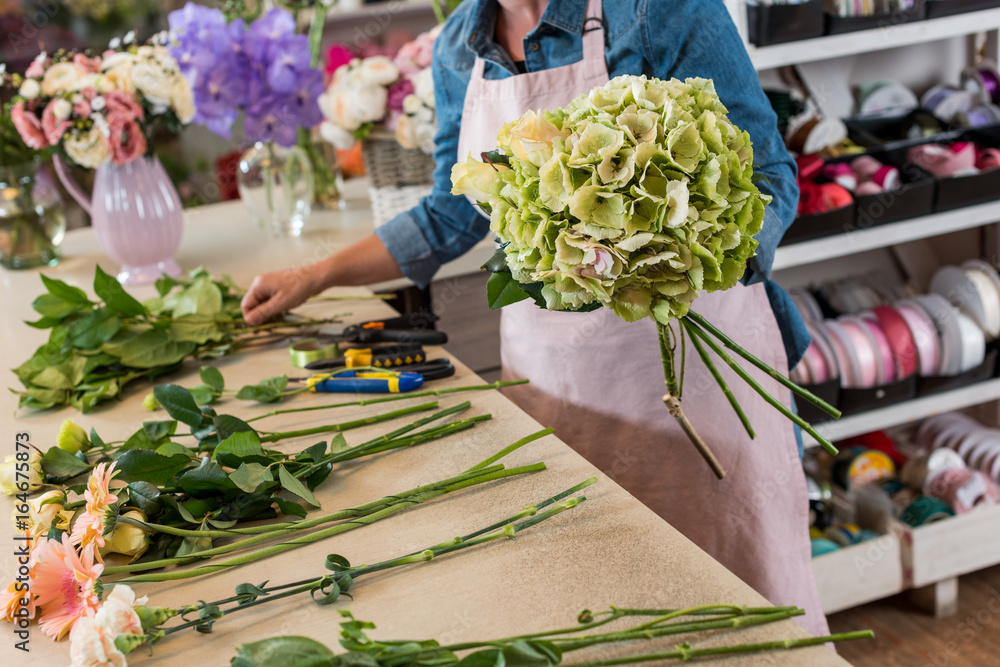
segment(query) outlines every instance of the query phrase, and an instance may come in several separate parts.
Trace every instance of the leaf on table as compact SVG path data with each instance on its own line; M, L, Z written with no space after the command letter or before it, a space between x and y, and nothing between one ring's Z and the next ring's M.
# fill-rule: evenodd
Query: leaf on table
M178 485L188 494L193 497L219 494L233 489L235 486L221 466L217 463L204 457L200 466L187 471L178 478Z
M90 302L86 294L82 289L69 285L63 281L50 278L40 273L40 278L50 295L71 303L84 304L89 304Z
M325 455L326 451L327 443L322 441L304 449L294 457L296 461L305 462L317 462Z
M190 458L197 458L197 453L189 447L176 442L167 441L155 448L156 453L167 457L177 454L181 454L189 457Z
M177 420L164 420L160 421L144 421L142 425L142 429L151 443L155 444L164 439L175 434L177 425Z
M181 361L197 348L197 344L189 341L179 342L172 340L168 332L154 329L148 329L126 340L117 340L121 332L101 347L104 352L118 356L123 365L135 368L149 368L171 365Z
M129 436L121 446L119 451L126 451L139 449L154 450L154 445L142 427Z
M254 428L244 421L234 416L222 414L215 417L214 422L215 429L221 439L224 440L228 438L233 434L239 432L251 432L256 433Z
M279 510L285 514L304 518L307 513L306 509L299 504L291 501L286 500L277 495L273 496L274 501L278 506Z
M44 454L41 460L41 466L43 471L52 477L61 478L71 477L91 470L91 466L70 453L55 446L53 446Z
M147 314L144 306L127 292L118 280L104 272L98 265L95 269L94 286L95 294L102 300L109 309L128 317L139 317Z
M242 493L221 507L215 517L222 520L257 520L276 517L277 515L273 508L272 494L268 492Z
M266 466L272 462L261 445L259 437L254 431L233 433L217 445L214 450L214 455L217 461L223 465L233 468L239 467L243 462L255 462Z
M32 378L31 382L38 386L49 389L73 389L75 384L68 375L72 372L67 363L54 366L50 366L46 368Z
M193 429L201 426L206 419L189 391L178 385L168 384L155 387L153 392L156 399L169 415L180 422L189 426Z
M207 537L185 537L182 542L175 555L177 557L190 556L211 549L213 538Z
M203 366L199 368L199 375L202 381L205 385L218 392L222 392L225 387L225 381L221 372L216 368L212 366Z
M129 483L127 487L129 492L129 503L133 505L145 513L147 517L151 517L159 513L163 506L160 496L160 492L158 487L151 483L143 481Z
M224 339L226 335L226 331L220 327L214 319L204 315L191 314L172 319L169 328L170 337L177 342L193 342L200 345L210 341L218 341Z
M279 481L284 489L304 500L311 505L318 507L319 505L312 493L302 484L302 482L289 473L283 466L278 466L279 476Z
M205 406L213 404L219 398L219 394L210 387L201 384L190 388L189 390L197 405L201 406Z
M239 390L235 398L242 400L252 400L261 403L268 403L280 401L283 397L283 392L289 381L287 375L282 375L274 377L267 378L254 385L246 385Z
M181 454L163 456L153 451L142 449L135 449L126 452L118 457L116 468L119 472L119 478L126 482L146 481L158 486L163 486L169 484L175 475L191 465L192 458Z
M257 490L260 485L274 481L274 479L270 469L258 463L252 462L248 463L243 463L234 471L229 474L229 479L238 487L242 490L251 493Z
M350 449L345 437L342 433L336 433L331 439L329 447L331 454L337 454Z
M220 290L207 274L199 276L189 285L176 294L171 296L168 301L173 304L172 315L174 319L193 314L212 316L222 311L222 295ZM166 300L165 306L169 304Z
M237 648L237 654L232 660L232 667L328 667L333 664L334 656L333 652L320 642L302 636L281 636L245 644ZM358 653L358 661L351 663L359 667L377 667L379 663L373 656ZM369 663L364 661L370 657Z
M85 315L71 325L69 336L70 340L76 348L95 349L107 342L118 332L122 325L121 318L108 308L100 308Z

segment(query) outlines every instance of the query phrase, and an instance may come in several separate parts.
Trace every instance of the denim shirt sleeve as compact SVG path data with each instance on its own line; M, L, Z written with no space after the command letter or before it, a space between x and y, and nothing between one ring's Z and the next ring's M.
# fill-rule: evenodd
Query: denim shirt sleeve
M645 57L650 61L657 76L679 78L698 77L714 79L717 92L729 111L729 118L752 138L756 171L767 179L757 185L774 198L766 209L763 227L756 237L759 243L757 254L748 263L747 284L768 280L778 243L796 215L799 193L796 180L796 168L777 129L776 116L760 86L757 74L722 0L690 0L683 2L663 2L659 0L640 0L646 6L639 9L644 15L642 34ZM662 29L666 24L676 28L666 33Z
M472 57L465 47L462 35L464 13L461 8L450 17L435 43L432 63L437 121L434 182L432 192L414 208L401 214L376 230L376 234L399 264L404 275L420 287L426 287L441 265L462 255L482 239L489 230L489 220L478 212L466 198L451 194L451 168L458 160L457 151L461 120Z

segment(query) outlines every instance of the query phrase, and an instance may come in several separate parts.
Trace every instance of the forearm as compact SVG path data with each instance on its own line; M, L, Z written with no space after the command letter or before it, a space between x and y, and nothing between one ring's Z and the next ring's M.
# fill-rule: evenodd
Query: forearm
M398 263L379 238L372 234L348 247L334 253L313 265L316 276L314 291L318 292L335 286L353 286L374 284L403 277Z

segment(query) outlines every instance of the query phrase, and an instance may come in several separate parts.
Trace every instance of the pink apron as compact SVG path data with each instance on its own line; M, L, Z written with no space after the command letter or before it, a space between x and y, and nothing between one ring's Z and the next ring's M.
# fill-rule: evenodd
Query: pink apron
M750 440L713 379L689 345L683 397L686 414L729 472L725 480L717 480L660 401L665 389L655 324L648 320L629 324L605 308L588 314L548 312L526 301L504 308L501 325L503 379L531 378L531 384L505 390L507 395L542 424L554 427L558 436L775 605L798 605L808 612L799 622L814 635L828 634L810 564L807 491L791 424L719 362L719 367L755 429L758 438ZM610 79L604 59L604 30L595 29L583 34L583 60L572 65L493 80L483 78L484 61L477 56L467 91L458 148L459 160L493 147L500 127L529 109L557 108ZM788 371L781 337L762 283L700 297L694 309L780 372ZM758 372L753 375L777 397L788 397L788 392ZM601 0L589 0L588 17L601 17Z

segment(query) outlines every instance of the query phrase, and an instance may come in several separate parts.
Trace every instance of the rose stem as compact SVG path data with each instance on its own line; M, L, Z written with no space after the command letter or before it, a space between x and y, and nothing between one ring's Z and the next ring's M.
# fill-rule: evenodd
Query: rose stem
M810 424L794 413L786 406L772 396L721 348L718 344L699 328L695 326L690 328L691 335L699 337L746 382L767 402L809 434L825 449L835 455L839 452L827 439L819 434Z
M749 421L736 398L712 361L696 335L693 334L689 337L699 356L702 360L723 392L733 409L736 413L750 438L755 439L755 433ZM682 330L687 327L682 326Z
M692 311L688 311L687 319L712 335L722 342L724 346L732 350L758 368L799 396L836 418L841 417L841 412L836 408L806 389L795 383L760 360L754 355L737 344L703 317Z
M385 413L342 423L284 432L268 432L260 438L262 443L271 443L286 439L335 432L340 432L393 419L416 412L429 410L440 406L437 401L430 402L408 407Z
M509 386L526 384L528 379L505 382L500 381L488 384L413 392L384 397L324 405L295 408L278 409L247 419L247 423L278 415L329 409L352 406L363 406L429 396L439 396L467 391L475 391L491 389L498 389Z
M679 385L675 372L673 352L668 343L669 327L658 324L661 355L663 364L665 381L667 386L667 392L662 398L664 404L719 480L723 479L727 473L710 448L696 431L684 413L680 401L677 397Z

